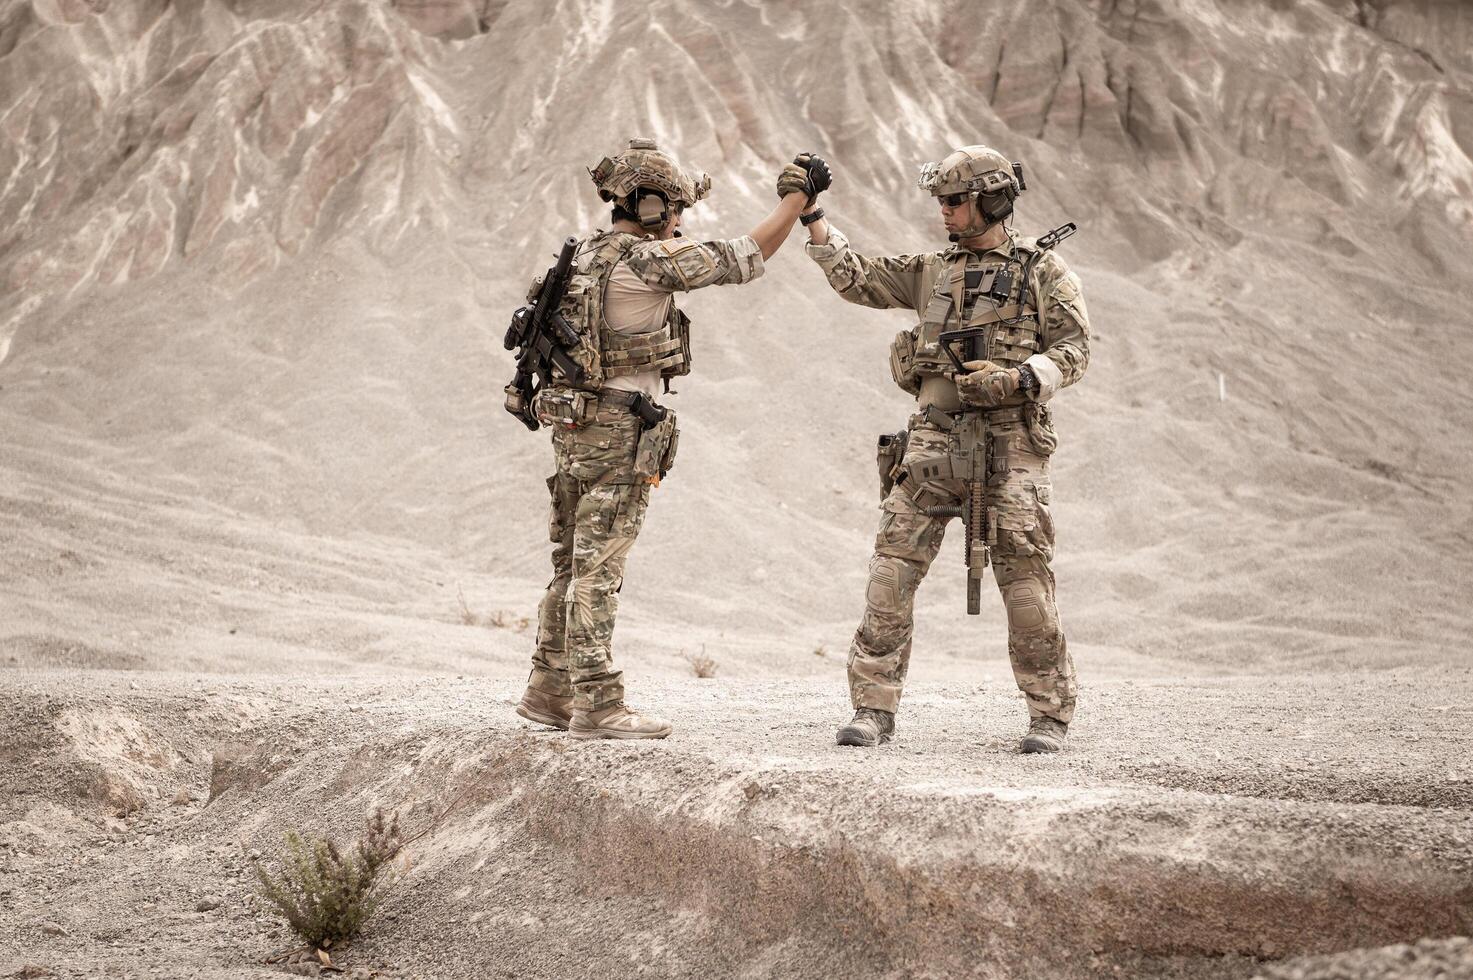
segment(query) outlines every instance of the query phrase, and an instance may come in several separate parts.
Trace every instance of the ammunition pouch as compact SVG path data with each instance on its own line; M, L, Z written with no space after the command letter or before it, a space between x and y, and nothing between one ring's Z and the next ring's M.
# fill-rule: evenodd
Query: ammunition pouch
M878 437L877 450L877 466L880 479L882 501L889 496L896 478L899 473L908 443L909 435L908 431L902 430L898 432L883 434Z
M642 431L635 451L634 471L637 478L644 482L657 485L673 466L678 444L678 430L675 412L666 409L663 419Z
M893 379L898 386L909 394L915 395L919 392L921 380L916 361L916 337L914 331L907 330L898 332L890 347L890 366Z
M668 381L673 377L682 377L688 375L691 369L691 351L690 318L682 311L675 307L670 324L671 336L679 342L681 355L679 362L661 371L666 384L666 392L670 391Z
M504 407L506 411L523 422L531 429L536 429L535 417L528 402L526 389L515 381L504 386ZM529 382L527 388L531 388Z
M911 499L917 507L930 516L956 516L931 513L933 509L949 500L953 496L952 487L955 481L964 479L964 475L959 472L952 454L944 453L931 456L914 458L901 464L896 472L896 483Z
M597 402L594 396L585 391L558 389L544 389L535 396L532 407L537 420L545 425L554 426L575 427L591 421L597 409Z

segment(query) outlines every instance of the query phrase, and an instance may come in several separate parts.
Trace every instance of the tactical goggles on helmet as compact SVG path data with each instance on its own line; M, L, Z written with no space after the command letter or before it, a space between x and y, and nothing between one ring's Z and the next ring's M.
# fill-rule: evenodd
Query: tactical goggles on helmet
M993 166L986 160L966 159L945 169L937 162L927 163L922 167L917 186L935 196L952 196L964 192L981 192L985 194L994 194L1009 191L1016 194L1026 189L1022 164L1016 162L1011 164L1011 171Z

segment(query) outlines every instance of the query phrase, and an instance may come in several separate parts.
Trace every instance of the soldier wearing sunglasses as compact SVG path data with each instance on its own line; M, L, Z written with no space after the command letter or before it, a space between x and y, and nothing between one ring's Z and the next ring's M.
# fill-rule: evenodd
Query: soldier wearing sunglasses
M824 271L830 286L846 300L867 307L912 310L920 323L898 334L890 352L893 380L917 401L905 432L881 438L883 513L870 566L865 612L850 647L848 670L854 718L836 733L840 745L873 746L891 739L911 652L915 592L937 554L951 517L965 518L970 590L990 562L1008 617L1008 651L1016 681L1027 703L1030 724L1019 745L1020 752L1061 751L1076 704L1076 677L1055 603L1049 459L1057 444L1049 403L1060 390L1080 380L1090 360L1088 317L1079 280L1051 248L1074 228L1070 224L1036 240L1020 236L1006 224L1024 187L1023 168L987 146L967 146L923 168L919 185L936 197L951 246L941 251L876 259L862 255L811 206L801 218L810 235L808 253Z

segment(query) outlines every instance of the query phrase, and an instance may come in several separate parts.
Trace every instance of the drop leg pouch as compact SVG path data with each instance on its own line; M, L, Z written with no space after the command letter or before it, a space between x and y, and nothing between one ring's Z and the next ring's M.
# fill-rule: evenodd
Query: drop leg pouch
M672 467L678 443L678 430L675 413L668 410L666 416L659 422L642 432L637 445L634 464L634 472L637 477L651 483L657 483Z

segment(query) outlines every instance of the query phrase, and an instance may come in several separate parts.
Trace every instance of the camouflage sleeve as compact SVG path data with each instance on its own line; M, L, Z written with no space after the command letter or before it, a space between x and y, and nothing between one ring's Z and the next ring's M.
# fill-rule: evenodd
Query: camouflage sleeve
M1043 298L1042 319L1043 351L1026 360L1041 383L1037 401L1046 402L1058 390L1073 384L1081 378L1089 363L1089 320L1079 277L1069 269L1062 259L1050 252L1039 262L1039 291Z
M846 300L859 305L877 308L902 308L919 309L929 292L924 285L926 256L922 255L873 258L862 256L851 248L845 236L830 224L828 241L823 245L806 244L806 252L824 271L830 286Z
M626 259L628 267L643 281L654 288L671 292L693 290L707 286L744 283L754 280L764 273L764 264L760 249L750 235L731 240L704 242L681 238L642 242L635 246Z

